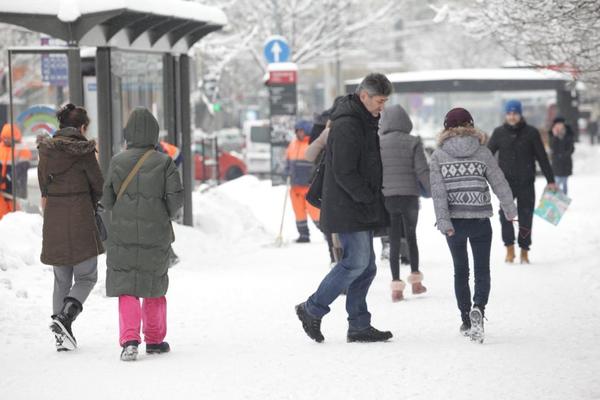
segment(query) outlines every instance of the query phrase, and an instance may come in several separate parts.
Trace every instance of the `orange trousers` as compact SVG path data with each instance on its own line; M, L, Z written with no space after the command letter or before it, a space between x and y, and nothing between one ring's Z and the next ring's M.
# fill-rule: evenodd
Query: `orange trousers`
M292 186L290 190L290 194L292 205L295 215L296 221L307 221L307 213L315 223L320 220L320 210L312 205L306 201L306 195L310 187L304 186Z
M7 199L3 196L0 195L0 219L2 219L8 213L13 211L13 204L12 200L8 199Z

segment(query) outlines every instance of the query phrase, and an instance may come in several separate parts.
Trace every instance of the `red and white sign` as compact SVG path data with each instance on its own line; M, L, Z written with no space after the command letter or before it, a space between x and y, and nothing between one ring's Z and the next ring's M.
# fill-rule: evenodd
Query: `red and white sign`
M269 77L268 84L292 84L296 83L297 79L297 71L269 71Z

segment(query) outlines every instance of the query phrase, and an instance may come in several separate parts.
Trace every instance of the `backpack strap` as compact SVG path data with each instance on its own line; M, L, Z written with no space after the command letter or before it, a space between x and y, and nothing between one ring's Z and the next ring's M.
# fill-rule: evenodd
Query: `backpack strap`
M133 168L122 184L118 192L117 197L117 201L120 199L131 182L140 169L142 165L151 154L156 150L151 149L144 153L143 155L134 166Z

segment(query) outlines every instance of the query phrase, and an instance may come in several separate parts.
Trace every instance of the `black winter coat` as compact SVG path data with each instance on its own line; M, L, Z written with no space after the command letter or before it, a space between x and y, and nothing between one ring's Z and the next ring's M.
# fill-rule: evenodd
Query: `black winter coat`
M379 138L377 132L379 118L373 117L364 106L357 95L349 95L340 100L331 118L332 124L326 148L326 161L321 212L321 223L324 230L331 233L342 233L375 230L389 225L389 217L385 209L382 191L382 164L380 152Z
M572 175L572 155L574 151L574 135L570 127L566 126L567 131L565 135L562 139L554 135L551 130L549 133L549 139L551 151L551 158L553 171L556 176L568 176Z
M489 148L493 154L499 152L499 165L512 188L524 185L532 185L535 180L536 171L535 166L536 159L548 183L554 183L554 174L551 167L539 133L536 128L529 125L522 119L517 125L513 126L505 124L495 129L488 143Z

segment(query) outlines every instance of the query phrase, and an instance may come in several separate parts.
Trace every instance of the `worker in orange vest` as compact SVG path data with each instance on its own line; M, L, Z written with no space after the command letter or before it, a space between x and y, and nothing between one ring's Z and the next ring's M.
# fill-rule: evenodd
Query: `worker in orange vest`
M310 122L303 120L299 120L295 126L295 131L296 137L289 145L286 152L286 167L285 171L290 180L291 187L290 194L292 204L296 219L296 223L299 234L296 243L306 243L310 242L310 238L307 219L307 213L318 227L320 216L320 210L309 204L306 200L306 195L309 189L312 172L313 164L305 158L305 152L309 145L310 134L312 127Z
M166 140L161 140L157 147L157 151L164 153L170 156L173 160L176 166L179 167L183 160L183 155L178 147L165 141Z
M21 145L21 141L22 137L20 129L13 123L11 132L11 125L5 124L2 129L0 135L0 220L8 213L14 211L13 202L14 197L27 198L27 175L32 157L31 151ZM14 163L16 167L13 169L13 153L12 148L14 136Z

